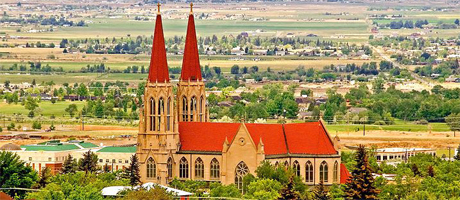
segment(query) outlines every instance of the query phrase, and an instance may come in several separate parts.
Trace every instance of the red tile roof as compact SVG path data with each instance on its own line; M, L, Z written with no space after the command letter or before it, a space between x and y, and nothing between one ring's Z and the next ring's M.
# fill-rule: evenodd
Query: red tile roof
M265 155L294 154L334 155L339 153L335 149L325 130L320 122L308 122L310 123L288 124L256 124L246 123L245 125L250 135L256 146L258 145L261 138L264 145ZM179 122L179 128L181 147L181 151L221 152L226 137L231 143L242 123L222 123L200 122Z
M346 167L343 163L341 163L340 168L340 184L345 184L348 180L350 176L350 174L347 168Z
M194 81L198 80L202 80L201 70L200 65L198 51L195 26L193 14L190 14L189 17L186 38L185 45L184 54L181 73L181 80L187 81L189 80Z
M334 148L333 144L326 132L326 131L321 122L311 122L309 123L299 123L285 124L284 126L287 144L288 149L291 154L316 154L320 155L331 154L336 154L338 153Z
M247 123L246 126L250 134L253 141L254 141L257 147L261 138L264 145L264 150L266 155L286 154L287 151L284 134L283 133L283 128L281 124L251 124Z
M9 195L3 192L0 192L0 200L13 200L13 198L9 196Z
M161 15L159 13L156 18L155 28L154 35L150 65L149 74L148 78L149 82L169 82L169 74L166 54L162 23Z
M179 128L181 147L180 151L193 151L216 152L222 152L224 143L226 138L231 143L238 130L241 124L239 123L222 123L200 122L179 122Z

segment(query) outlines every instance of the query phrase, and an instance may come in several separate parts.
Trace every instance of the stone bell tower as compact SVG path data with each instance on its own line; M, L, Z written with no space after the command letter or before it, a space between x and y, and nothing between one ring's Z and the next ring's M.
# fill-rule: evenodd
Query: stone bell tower
M177 93L178 115L179 121L205 122L209 121L209 116L206 102L205 85L202 78L199 58L198 51L195 27L193 11L193 3L191 3L191 10L189 16L186 37L184 54L180 79L178 85Z
M151 182L158 183L166 185L168 181L172 179L174 162L173 154L178 150L179 143L178 122L176 116L176 111L174 108L174 101L173 88L170 82L168 68L161 16L160 11L160 4L158 4L158 13L156 17L155 29L148 79L145 88L143 102L143 106L140 106L140 117L137 152L136 153L139 159L141 179L142 183Z

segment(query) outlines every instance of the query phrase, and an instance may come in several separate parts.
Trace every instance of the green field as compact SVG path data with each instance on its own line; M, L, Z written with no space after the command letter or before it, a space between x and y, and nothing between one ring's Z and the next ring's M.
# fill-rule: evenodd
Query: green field
M39 108L40 108L42 112L40 113L44 116L49 116L53 115L57 117L59 117L67 114L69 114L65 112L65 108L66 108L71 104L76 104L79 110L81 110L86 103L85 101L76 101L72 102L68 101L59 101L54 104L48 101L43 101L39 103ZM28 116L26 115L30 112L23 107L20 103L16 104L9 104L2 102L0 104L0 114L10 115L17 114L21 114L24 116Z
M423 125L415 124L411 122L406 122L398 121L393 125L365 125L365 129L370 131L373 130L394 131L413 132L426 132L430 131L431 126L431 131L436 132L445 132L450 131L449 127L444 123L431 123L428 125ZM329 125L325 124L327 128L330 133L343 132L363 132L364 125L348 124L339 124Z

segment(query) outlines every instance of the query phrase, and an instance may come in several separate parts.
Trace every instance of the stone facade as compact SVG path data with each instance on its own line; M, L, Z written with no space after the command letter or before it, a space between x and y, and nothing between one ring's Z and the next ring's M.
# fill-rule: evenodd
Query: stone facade
M201 76L194 23L193 14L189 15L188 25L182 70L177 89L177 95L173 94L167 71L167 65L164 55L159 54L164 51L164 41L160 14L158 14L155 26L154 41L150 66L149 79L144 92L143 106L141 106L137 152L140 161L141 181L158 183L166 185L175 177L184 180L218 181L224 184L230 184L234 183L241 189L242 177L249 173L254 173L257 167L265 160L277 165L284 165L295 168L297 173L307 184L314 185L322 179L326 184L339 183L346 177L341 177L345 169L340 161L340 152L337 148L337 141L332 139L321 122L316 122L297 124L261 124L231 123L210 123L206 100L205 86Z

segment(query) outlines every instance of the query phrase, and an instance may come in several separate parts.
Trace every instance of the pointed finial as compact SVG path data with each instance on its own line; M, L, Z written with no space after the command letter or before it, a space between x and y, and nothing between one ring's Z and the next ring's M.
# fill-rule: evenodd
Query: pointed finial
M193 2L191 2L190 5L190 14L193 14Z
M158 11L157 13L160 14L160 10L161 4L159 2L157 3Z

